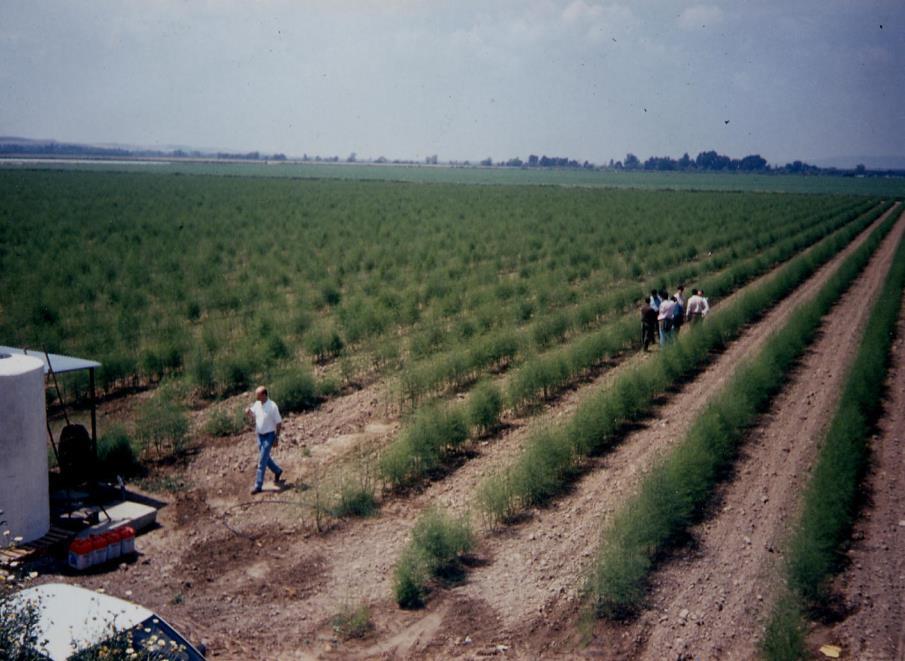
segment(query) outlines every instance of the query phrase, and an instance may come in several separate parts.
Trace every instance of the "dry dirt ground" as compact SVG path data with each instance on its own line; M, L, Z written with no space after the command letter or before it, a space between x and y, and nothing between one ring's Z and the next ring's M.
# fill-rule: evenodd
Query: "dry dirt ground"
M892 348L893 361L887 384L885 414L871 445L872 451L870 469L866 482L866 502L852 533L852 544L848 552L849 568L837 580L834 591L841 597L844 619L834 625L819 625L809 635L809 648L815 650L826 643L841 646L845 658L880 660L905 658L905 310L898 323L897 338Z
M333 462L354 461L358 447L383 443L398 430L398 420L388 413L386 388L378 383L331 401L317 410L287 419L283 440L274 457L284 466L291 487L252 497L248 493L254 473L254 441L250 433L203 445L182 477L189 487L159 512L160 527L138 538L139 560L109 572L63 578L128 598L159 611L196 640L205 640L212 658L417 658L477 657L498 654L531 658L588 653L618 656L642 648L650 636L639 620L637 633L599 628L588 638L577 625L579 595L585 570L606 517L636 485L653 460L678 439L706 398L723 384L737 362L757 350L800 303L812 296L852 249L866 237L867 231L734 343L694 380L666 399L650 421L630 435L612 452L596 461L570 492L547 509L531 511L522 523L496 531L480 530L478 548L464 584L435 592L425 610L413 612L398 610L390 596L392 568L419 513L435 502L465 512L481 479L514 458L531 429L568 414L589 393L603 386L621 366L568 393L533 418L513 420L499 435L477 443L472 457L449 475L412 494L387 498L376 518L328 522L319 534L306 504L319 489L319 475ZM369 604L375 629L364 641L338 641L330 620L343 605ZM824 392L816 382L810 390ZM627 365L643 357L622 361Z

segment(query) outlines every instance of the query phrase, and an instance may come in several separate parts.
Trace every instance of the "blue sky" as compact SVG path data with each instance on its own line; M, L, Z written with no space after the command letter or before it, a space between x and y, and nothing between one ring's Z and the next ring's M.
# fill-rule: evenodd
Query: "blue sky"
M757 151L773 163L843 156L905 156L905 2L897 1L833 0L699 3L645 0L618 3L589 0L203 0L0 0L0 134L74 141L217 148L364 157L465 159L502 158L544 153L602 162L633 152L643 157L714 149L737 157Z

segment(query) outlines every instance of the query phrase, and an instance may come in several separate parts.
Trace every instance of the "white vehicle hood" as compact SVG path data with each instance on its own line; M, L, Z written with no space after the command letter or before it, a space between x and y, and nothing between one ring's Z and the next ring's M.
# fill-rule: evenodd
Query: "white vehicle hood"
M155 614L147 609L124 600L69 584L48 584L21 590L13 598L23 604L31 602L38 608L40 619L38 625L40 641L46 641L39 649L51 659L63 661L80 649L97 643L110 637L115 633L132 628Z

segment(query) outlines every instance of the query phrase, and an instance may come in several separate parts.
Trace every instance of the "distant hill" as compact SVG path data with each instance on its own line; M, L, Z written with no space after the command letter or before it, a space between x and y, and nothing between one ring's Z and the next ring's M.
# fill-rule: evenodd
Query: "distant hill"
M249 160L286 160L285 154L266 154L256 151L244 153L236 153L213 150L201 150L178 146L164 146L152 147L114 143L98 143L94 144L67 142L44 139L34 139L15 136L0 136L0 155L11 156L82 157L95 158L187 158Z
M94 144L63 142L51 139L35 139L16 136L0 136L0 154L13 155L52 155L63 156L68 155L101 156L153 155L160 156L169 153L161 150L128 145L115 144Z
M37 145L35 146L50 144L56 142L52 140L35 139L13 136L0 136L0 144L9 145Z

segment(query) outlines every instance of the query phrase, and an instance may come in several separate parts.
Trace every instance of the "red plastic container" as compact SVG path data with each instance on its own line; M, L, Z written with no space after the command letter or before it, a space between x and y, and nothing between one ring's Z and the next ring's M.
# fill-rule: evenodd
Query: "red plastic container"
M135 552L135 530L129 526L125 526L119 529L121 532L121 555L124 556Z
M72 541L69 546L67 561L68 565L74 569L81 571L86 569L93 565L93 546L89 538L79 538Z
M116 531L109 531L103 534L107 544L107 560L109 561L120 557L121 553L121 535Z
M89 539L92 549L92 566L103 564L107 561L107 541L104 535L91 535Z

